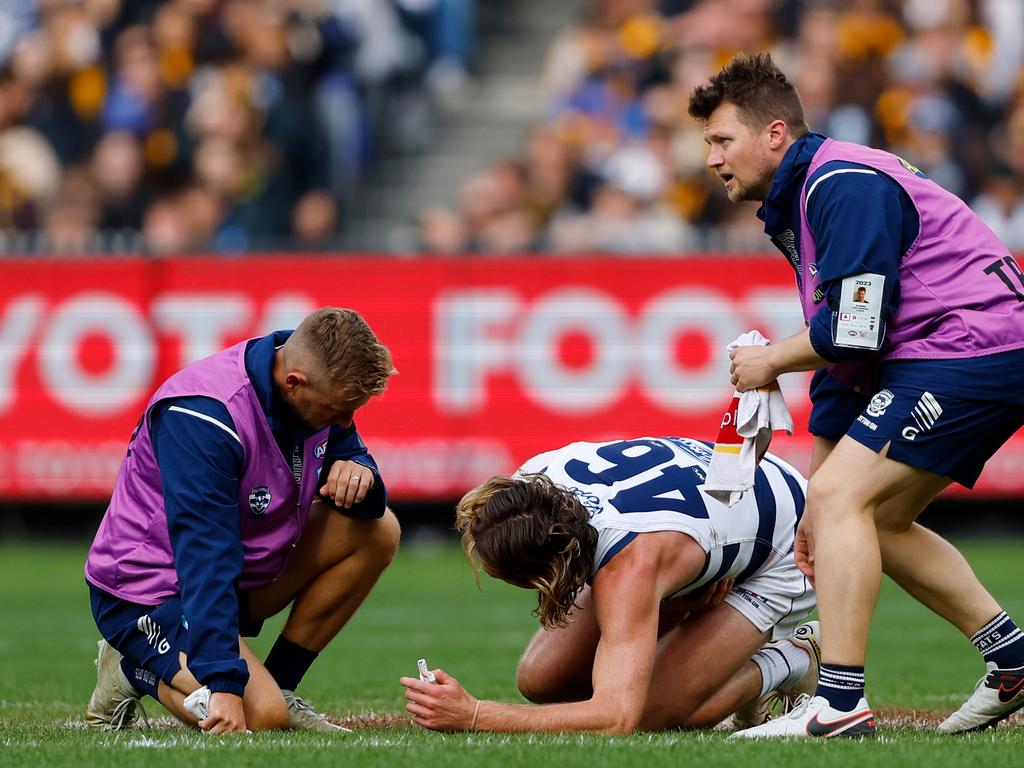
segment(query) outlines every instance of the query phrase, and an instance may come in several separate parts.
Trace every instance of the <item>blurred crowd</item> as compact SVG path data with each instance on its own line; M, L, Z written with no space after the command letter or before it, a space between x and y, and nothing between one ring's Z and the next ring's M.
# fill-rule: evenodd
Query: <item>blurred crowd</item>
M430 99L459 89L473 60L474 0L1 0L0 5L0 252L25 251L71 252L118 251L184 252L198 250L233 252L284 247L329 248L363 177L390 143L415 142L421 137Z
M499 159L464 183L452 208L424 211L418 225L421 250L441 253L576 252L677 253L701 249L762 250L769 246L750 207L730 205L706 167L701 127L687 115L689 94L738 52L770 51L800 90L811 127L833 137L891 149L968 202L1013 250L1024 251L1024 1L1008 0L592 0L576 25L564 32L551 48L541 86L547 117L516 154Z

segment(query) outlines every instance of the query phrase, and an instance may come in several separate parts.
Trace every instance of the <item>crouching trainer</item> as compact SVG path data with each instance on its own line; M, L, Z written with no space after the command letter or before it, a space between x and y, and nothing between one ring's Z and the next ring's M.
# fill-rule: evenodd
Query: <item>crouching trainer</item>
M496 476L465 495L456 514L466 554L491 576L537 592L540 626L520 660L516 682L524 697L538 706L478 700L443 670L435 670L436 684L403 677L409 709L419 725L436 730L624 732L682 727L711 727L727 722L737 729L763 723L773 694L792 699L815 689L818 666L817 622L801 623L815 606L813 589L794 563L794 533L804 508L805 481L795 469L769 454L760 464L753 489L730 509L702 490L712 454L711 445L688 438L643 438L603 443L579 442L528 460L513 477Z
M87 722L91 727L118 729L130 726L140 714L142 695L155 697L178 719L213 733L291 728L328 731L339 729L294 692L317 656L346 624L395 554L399 538L398 522L386 506L386 492L379 471L354 426L354 412L382 393L394 371L390 353L356 311L324 307L305 318L296 329L249 340L186 367L165 381L151 398L130 441L111 500L84 565L93 614L100 633L97 685L87 708ZM291 613L265 661L260 662L241 637L258 635L263 621L290 606ZM210 692L205 719L197 718L184 708L184 698L204 687Z

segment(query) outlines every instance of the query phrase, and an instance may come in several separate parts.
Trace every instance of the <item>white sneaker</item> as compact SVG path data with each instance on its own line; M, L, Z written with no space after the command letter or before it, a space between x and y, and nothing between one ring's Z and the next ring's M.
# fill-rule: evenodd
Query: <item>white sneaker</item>
M98 654L95 663L97 670L97 683L89 702L86 714L86 724L91 728L114 730L122 730L131 727L140 714L148 727L148 720L140 701L142 694L135 689L124 674L120 665L123 656L103 639L98 644Z
M986 664L987 673L977 682L974 692L962 706L938 726L938 731L946 733L958 733L978 731L993 727L1024 706L1024 667L1013 669L998 669L995 663L991 662Z
M292 691L281 689L288 708L289 722L289 728L297 730L310 730L324 732L351 732L351 730L331 722L322 714L316 712L311 705Z
M756 700L737 709L730 724L733 728L741 730L757 726L765 722L773 716L784 714L792 710L797 699L802 695L811 696L816 690L821 657L820 642L820 629L818 620L800 624L789 637L767 645L776 646L782 643L790 643L804 650L811 659L807 672L791 686L767 692Z
M876 734L874 717L865 699L861 698L853 711L843 711L832 708L826 699L818 696L811 697L801 695L790 712L756 727L734 733L728 738L805 738L842 736L849 737L868 737Z

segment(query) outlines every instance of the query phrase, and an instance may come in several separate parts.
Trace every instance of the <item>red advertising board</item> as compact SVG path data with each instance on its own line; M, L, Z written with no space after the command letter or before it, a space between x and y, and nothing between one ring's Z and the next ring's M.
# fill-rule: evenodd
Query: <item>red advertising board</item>
M312 308L329 304L357 308L392 351L399 371L386 394L361 411L356 420L396 499L451 499L493 473L512 471L526 457L573 441L668 434L714 439L731 394L725 345L742 332L756 327L771 339L789 335L802 327L790 268L778 257L705 256L685 259L626 258L400 259L377 257L312 257L54 260L0 260L0 498L100 499L108 494L128 438L150 394L160 381L187 363L244 338L293 325ZM806 470L811 442L805 430L807 375L787 375L782 385L799 430L792 438L777 434L772 450ZM990 463L977 488L987 494L1020 494L1024 487L1024 437L1016 436Z

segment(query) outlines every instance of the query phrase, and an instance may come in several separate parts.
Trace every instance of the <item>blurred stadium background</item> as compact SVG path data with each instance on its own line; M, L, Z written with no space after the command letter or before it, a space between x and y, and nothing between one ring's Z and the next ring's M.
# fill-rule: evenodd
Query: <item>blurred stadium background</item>
M895 150L972 205L1015 252L1024 249L1024 3L1015 0L2 0L0 21L0 540L38 535L91 536L141 407L159 381L188 362L252 334L290 325L317 305L357 307L394 352L400 377L358 420L407 529L450 523L452 502L470 486L536 453L573 440L656 433L713 438L730 395L723 346L751 326L776 339L801 327L789 269L761 233L751 206L731 206L705 169L700 127L685 115L689 92L738 51L769 50L797 83L816 130ZM942 529L1017 533L1024 482L1024 437L1017 436L991 463L972 497L953 492L928 515ZM773 447L803 469L808 465L806 377L790 375L784 386L800 428Z

